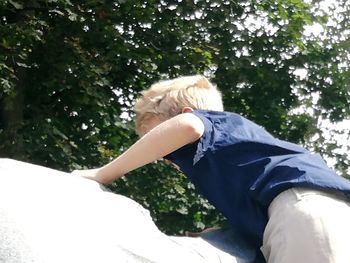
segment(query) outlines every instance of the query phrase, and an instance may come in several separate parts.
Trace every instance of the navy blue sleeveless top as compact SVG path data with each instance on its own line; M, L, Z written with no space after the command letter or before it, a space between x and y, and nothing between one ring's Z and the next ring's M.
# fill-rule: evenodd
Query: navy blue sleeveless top
M227 218L232 228L250 243L258 248L262 245L263 233L268 220L267 210L270 203L278 194L292 187L307 187L320 190L339 191L350 197L350 182L337 174L327 166L323 159L317 154L313 154L301 147L275 138L261 127L237 114L225 112L216 112L199 110L192 112L203 121L205 128L203 136L195 143L187 145L164 157L179 166L181 170L193 183L198 191Z

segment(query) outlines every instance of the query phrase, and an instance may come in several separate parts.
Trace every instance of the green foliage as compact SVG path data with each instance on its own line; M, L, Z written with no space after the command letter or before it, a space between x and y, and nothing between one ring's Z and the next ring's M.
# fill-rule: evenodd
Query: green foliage
M308 4L300 0L209 1L205 0L159 1L90 0L86 1L64 0L3 0L0 4L0 126L0 155L32 162L63 170L100 166L118 155L137 139L133 131L132 104L138 93L160 79L198 73L210 76L223 92L226 109L249 117L280 138L303 144L323 154L338 159L337 169L345 176L349 168L349 156L334 150L340 147L333 141L327 141L319 125L322 118L339 121L350 116L349 68L349 36L346 30L349 26L349 3L344 0L339 1L340 10L322 11L319 0ZM222 223L222 217L195 193L191 184L181 175L160 163L140 169L110 186L113 190L130 196L150 209L159 226L168 233L180 233L184 230L194 230ZM305 27L318 24L323 30L321 34L303 35ZM301 70L306 71L306 78L296 74Z

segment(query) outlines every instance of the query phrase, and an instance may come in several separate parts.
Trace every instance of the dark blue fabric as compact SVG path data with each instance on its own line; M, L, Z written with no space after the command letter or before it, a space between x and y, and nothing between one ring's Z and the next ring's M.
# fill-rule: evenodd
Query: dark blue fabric
M350 182L338 175L328 167L322 158L317 154L313 154L301 147L275 138L261 127L237 114L225 112L215 112L199 110L192 112L201 119L205 126L205 132L198 142L185 146L165 157L179 166L183 173L187 175L194 184L197 190L209 200L229 221L233 229L249 242L258 248L262 245L263 232L267 223L267 209L272 200L281 192L292 187L307 187L315 189L331 191L340 191L348 195L350 194Z
M201 234L201 238L202 238L212 245L221 250L235 257L237 263L264 263L266 262L261 253L249 244L230 228L222 228L224 229L219 229L207 232Z

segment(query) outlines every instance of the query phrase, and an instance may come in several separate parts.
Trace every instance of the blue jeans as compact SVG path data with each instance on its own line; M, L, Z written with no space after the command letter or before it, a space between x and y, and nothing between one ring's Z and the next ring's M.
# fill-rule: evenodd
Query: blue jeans
M264 263L266 262L260 250L254 247L243 241L232 229L228 228L222 228L224 229L219 229L208 232L201 234L201 238L202 238L212 245L225 252L237 258L238 263Z

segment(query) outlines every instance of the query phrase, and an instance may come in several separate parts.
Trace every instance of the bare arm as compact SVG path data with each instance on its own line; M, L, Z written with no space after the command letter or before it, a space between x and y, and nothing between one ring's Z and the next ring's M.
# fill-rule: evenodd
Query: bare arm
M91 170L87 170L86 176L103 184L107 184L129 172L140 167L159 159L185 145L193 142L200 138L204 131L204 124L198 117L191 113L183 113L172 118L158 125L141 138L126 151L114 160L101 168ZM87 171L91 171L89 175ZM82 172L81 176L85 176Z

